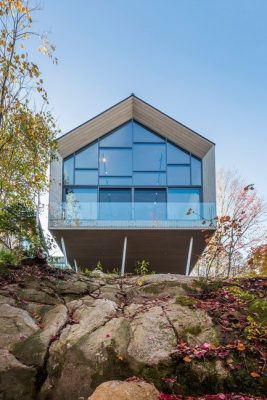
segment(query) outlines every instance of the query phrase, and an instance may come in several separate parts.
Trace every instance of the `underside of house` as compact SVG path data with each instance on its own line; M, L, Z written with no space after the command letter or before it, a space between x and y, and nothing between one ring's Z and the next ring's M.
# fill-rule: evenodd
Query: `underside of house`
M189 274L205 247L208 239L216 229L215 180L215 165L214 144L207 139L169 117L133 95L58 139L58 157L51 165L51 183L49 203L49 228L60 246L68 263L83 268L94 268L100 260L106 270L120 269L122 273L134 271L138 261L147 260L150 264L150 268L156 272L167 272Z

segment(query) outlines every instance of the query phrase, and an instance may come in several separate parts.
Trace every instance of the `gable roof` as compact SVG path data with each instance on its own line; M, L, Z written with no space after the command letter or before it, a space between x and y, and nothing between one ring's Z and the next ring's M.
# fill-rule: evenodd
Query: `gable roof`
M57 139L59 153L64 158L81 148L85 146L130 120L133 119L158 134L165 137L184 149L192 153L198 157L203 158L214 144L214 143L177 121L135 96L131 95L100 114L96 116Z

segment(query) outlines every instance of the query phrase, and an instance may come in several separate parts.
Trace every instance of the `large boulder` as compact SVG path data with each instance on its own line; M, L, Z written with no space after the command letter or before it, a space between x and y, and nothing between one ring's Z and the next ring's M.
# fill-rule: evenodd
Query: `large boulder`
M29 337L39 329L38 325L35 322L28 313L28 312L20 308L7 304L0 304L0 348L5 349L11 350L16 344L22 342Z
M6 400L32 400L36 398L35 385L36 370L32 367L26 366L20 362L11 354L6 350L1 349L0 352L0 398Z
M125 382L116 380L103 383L97 388L93 394L88 400L132 400L136 399L141 400L157 400L159 396L159 392L157 390L154 386L143 381L135 381Z
M66 323L68 318L68 314L66 306L62 304L56 306L45 314L43 321L43 328L33 334L24 341L18 344L14 349L14 353L18 359L27 365L33 365L41 368L44 364L46 355L50 344L52 340L56 339L56 338L60 331Z

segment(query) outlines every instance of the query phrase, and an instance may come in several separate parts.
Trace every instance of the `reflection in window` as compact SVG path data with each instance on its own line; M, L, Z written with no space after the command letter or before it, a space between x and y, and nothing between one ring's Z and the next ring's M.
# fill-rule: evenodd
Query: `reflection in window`
M85 149L75 154L75 168L98 168L98 143L94 143L96 144L91 145Z
M72 185L73 183L73 175L74 161L74 157L70 157L70 158L64 160L64 178L63 178L65 186L66 185Z
M133 140L134 142L149 143L163 143L165 142L164 138L161 137L153 133L141 125L135 122L133 122Z
M100 149L100 161L99 159L100 166L100 176L132 176L132 150L128 149Z
M81 221L89 219L97 219L97 188L66 188L65 193L65 205L66 219L72 220L76 220Z
M190 185L190 166L176 165L171 165L167 167L168 185Z
M133 151L133 167L134 171L165 171L166 167L166 148L165 144L134 144Z
M135 215L135 219L140 220L146 220L155 221L159 220L166 219L166 204L167 198L165 189L135 189L134 196L134 200L135 204L134 207Z
M152 186L159 185L166 185L166 173L164 172L135 172L133 175L133 184L136 185Z
M196 188L170 188L168 191L168 219L182 220L187 219L200 219L200 190Z
M100 200L99 209L100 219L111 220L119 220L132 219L131 193L131 189L100 189L99 194L99 202Z
M192 185L201 185L201 161L198 159L192 156L191 161L191 167L192 181Z
M177 147L170 143L167 143L167 158L168 164L189 164L190 162L190 154L187 153L183 151Z
M107 135L107 136L100 140L100 147L132 147L132 122L130 122L115 131Z

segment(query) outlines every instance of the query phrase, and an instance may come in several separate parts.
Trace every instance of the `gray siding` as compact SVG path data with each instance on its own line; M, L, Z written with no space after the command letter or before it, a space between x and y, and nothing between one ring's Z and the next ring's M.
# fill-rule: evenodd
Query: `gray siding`
M216 202L216 186L215 165L215 146L213 146L204 157L202 160L203 172L203 202Z

